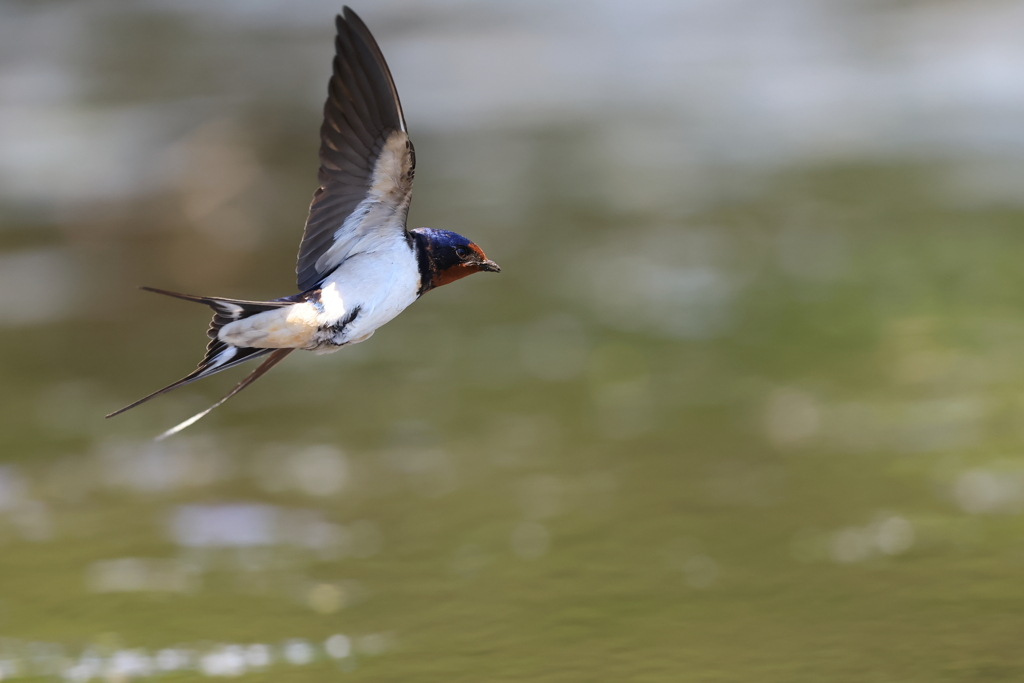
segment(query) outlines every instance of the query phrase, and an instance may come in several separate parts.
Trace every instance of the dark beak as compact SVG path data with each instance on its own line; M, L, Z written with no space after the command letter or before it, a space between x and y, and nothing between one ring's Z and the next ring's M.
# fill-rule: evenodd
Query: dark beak
M485 260L478 265L479 271L493 272L497 273L501 271L500 266L496 263L490 260Z

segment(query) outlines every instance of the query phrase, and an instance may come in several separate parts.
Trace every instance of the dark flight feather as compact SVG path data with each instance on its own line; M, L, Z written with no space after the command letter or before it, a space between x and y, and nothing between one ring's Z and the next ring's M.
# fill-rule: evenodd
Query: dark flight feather
M405 135L406 128L401 106L392 76L378 45L361 19L346 6L342 14L336 17L335 55L321 130L319 188L314 195L297 259L297 284L300 291L312 289L339 264L317 264L335 242L352 236L338 234L343 225L367 197L378 161L390 137L397 132ZM405 137L409 162L404 169L397 195L386 199L388 211L377 212L349 226L348 232L368 232L383 227L371 219L391 218L398 212L403 231L411 187L414 159L410 141Z

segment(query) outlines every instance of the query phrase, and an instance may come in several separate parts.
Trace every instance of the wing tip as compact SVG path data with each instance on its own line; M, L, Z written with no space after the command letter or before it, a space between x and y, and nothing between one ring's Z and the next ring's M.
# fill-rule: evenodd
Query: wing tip
M381 49L374 36L360 16L351 7L344 5L341 14L336 15L335 21L337 32L340 36L344 33L348 33L346 37L351 44L354 39L366 48L382 72L385 80L387 89L396 111L398 128L407 133L407 128L404 113L394 80L389 67Z

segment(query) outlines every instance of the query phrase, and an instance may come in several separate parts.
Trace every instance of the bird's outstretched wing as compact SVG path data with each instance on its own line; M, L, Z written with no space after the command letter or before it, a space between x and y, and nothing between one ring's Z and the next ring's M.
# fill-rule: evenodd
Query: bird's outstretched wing
M404 231L411 195L415 158L413 147L408 137L398 94L384 57L365 24L350 8L345 7L342 14L336 17L335 55L321 130L319 188L314 195L299 251L296 271L299 291L306 291L314 287L350 256L372 249L393 231Z

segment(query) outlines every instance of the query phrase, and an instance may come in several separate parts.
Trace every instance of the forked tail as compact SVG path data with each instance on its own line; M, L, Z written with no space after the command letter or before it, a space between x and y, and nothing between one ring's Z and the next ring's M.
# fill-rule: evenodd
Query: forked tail
M263 355L272 355L224 398L209 409L163 434L159 438L164 438L190 425L249 385L286 356L291 349L277 349L240 347L227 344L218 338L219 330L226 324L260 313L293 304L290 300L260 302L190 295L147 287L141 287L145 290L210 306L215 312L207 333L210 339L205 356L195 371L181 379L106 416L108 418L122 413L164 393Z
M285 348L273 350L268 358L240 382L225 396L210 407L157 436L155 440L160 441L181 431L195 423L248 386L291 353L295 349Z

